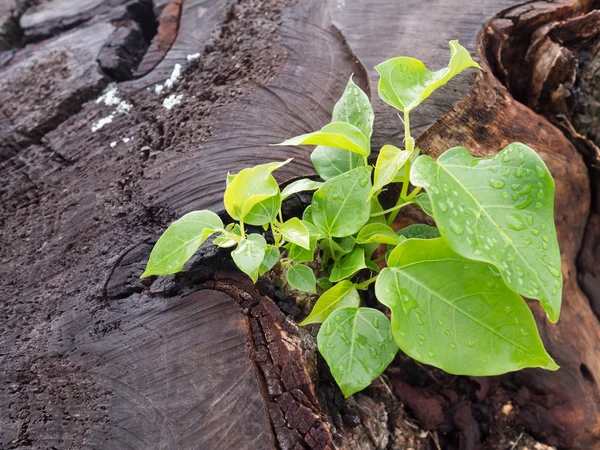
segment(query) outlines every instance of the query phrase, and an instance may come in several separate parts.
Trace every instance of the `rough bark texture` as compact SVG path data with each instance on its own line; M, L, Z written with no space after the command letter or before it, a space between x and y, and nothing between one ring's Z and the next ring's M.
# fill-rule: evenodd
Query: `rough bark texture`
M528 436L561 448L600 449L600 312L599 87L600 5L590 0L523 2L513 0L455 1L334 0L9 0L0 5L0 225L0 449L122 449L474 449L543 448ZM464 145L475 155L491 155L512 141L523 141L541 154L556 179L556 215L564 276L563 311L559 324L549 325L537 303L531 303L545 344L562 369L556 372L529 370L494 378L452 377L399 355L389 370L368 389L345 401L316 351L313 329L296 327L304 312L266 279L255 287L231 271L224 254L204 246L182 274L142 283L138 279L155 238L173 218L194 209L221 210L225 175L251 165L294 156L295 160L278 172L281 181L312 173L308 150L267 145L324 125L350 74L367 91L376 80L374 65L390 57L409 54L437 68L448 58L447 40L457 39L475 53L485 72L461 76L431 97L414 117L418 146L435 157L453 145ZM374 145L402 142L398 118L373 95L377 119ZM118 82L115 102L95 101L110 82ZM171 86L164 83L179 63L184 74ZM180 104L167 110L162 103L169 95L181 95ZM410 211L398 220L406 224L420 218Z

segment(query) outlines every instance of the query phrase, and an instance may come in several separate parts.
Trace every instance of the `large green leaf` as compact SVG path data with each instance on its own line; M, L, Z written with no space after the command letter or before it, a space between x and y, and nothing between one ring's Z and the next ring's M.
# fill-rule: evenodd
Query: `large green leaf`
M328 235L336 237L344 237L357 233L369 219L370 209L370 204L367 200L371 189L371 167L365 166L350 171L327 181L323 185L313 196L311 211L312 220L314 224Z
M340 260L331 271L330 280L333 282L337 282L352 276L361 270L367 268L365 261L365 250L362 248L355 248L351 252L340 259Z
M368 139L357 127L345 122L333 122L326 125L319 131L298 136L287 140L277 145L322 145L347 150L358 154L364 157L370 156L370 143Z
M242 239L236 248L232 253L232 257L237 267L249 276L255 282L257 281L259 274L259 270L264 259L267 248L267 243L263 236L256 234L249 234L246 239Z
M356 153L331 147L319 146L311 153L311 160L316 171L323 180L328 180L351 170L355 168L365 166L364 157Z
M398 348L393 339L390 323L384 314L375 309L367 308L341 307L332 312L322 325L317 336L318 349L328 364L332 374L345 397L349 396L365 388L386 369L396 355Z
M522 298L506 285L493 266L483 262L469 260L455 253L443 238L430 239L409 239L395 248L388 259L388 266L379 275L375 285L377 299L392 310L392 327L397 344L406 353L418 361L438 367L449 373L460 375L482 376L495 375L530 367L539 367L555 371L558 367L546 352L540 339L532 313Z
M298 218L295 217L290 219L284 223L279 226L279 231L286 241L296 244L305 249L310 250L310 239L309 232L305 224Z
M253 205L249 211L243 216L243 221L248 224L258 226L265 225L274 221L281 207L281 195L278 191L274 196L269 197Z
M224 200L225 207L230 216L236 220L245 220L245 216L252 212L253 216L261 213L253 208L258 204L270 198L278 196L280 192L279 187L277 182L271 174L275 170L292 160L289 159L283 162L275 162L244 169L233 178L229 183L225 191ZM255 225L262 225L262 223L252 223Z
M467 50L455 40L450 42L451 57L448 67L442 69L435 72L430 71L422 62L416 59L407 57L399 57L388 60L378 65L376 69L380 75L378 90L379 95L385 102L402 111L407 112L413 109L429 96L438 88L444 85L453 77L465 69L471 67L481 68L478 64L473 61Z
M344 280L329 289L319 297L312 310L309 316L299 324L302 326L314 323L321 323L327 319L334 310L343 307L358 307L360 304L360 297L353 283L347 280Z
M313 270L307 266L302 264L296 264L287 271L286 278L290 286L298 290L315 294L316 292L316 279Z
M223 224L220 218L213 212L206 210L189 212L170 225L156 243L152 251L146 268L140 278L144 278L153 275L166 275L179 272L200 246L210 235L217 231L223 230Z
M268 244L265 250L265 255L259 267L259 275L263 275L267 272L272 269L275 264L276 264L280 257L280 252L278 248L273 245Z
M515 143L508 146L494 157L478 159L473 157L462 147L453 148L442 155L437 162L427 156L419 156L411 171L411 183L426 188L432 203L433 214L441 234L455 251L468 258L491 263L497 267L508 285L517 292L527 297L540 300L551 321L555 322L559 317L562 285L561 262L554 221L554 182L543 161L531 148L519 143Z
M358 128L366 138L370 140L372 134L374 118L373 110L368 97L353 81L351 76L342 96L333 108L332 119L333 122L346 122Z
M308 179L301 179L293 182L286 186L281 193L282 199L284 199L295 193L306 191L312 191L317 189L321 187L323 183L316 181Z
M411 155L410 151L403 150L391 145L384 145L381 149L376 162L373 187L370 196L376 195L380 190L393 181L399 171L409 159Z

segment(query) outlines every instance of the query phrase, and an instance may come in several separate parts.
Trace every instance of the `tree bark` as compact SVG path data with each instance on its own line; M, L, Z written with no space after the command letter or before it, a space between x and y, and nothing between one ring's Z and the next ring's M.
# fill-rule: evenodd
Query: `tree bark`
M598 262L600 236L598 103L597 71L600 36L598 3L587 0L523 2L509 0L495 1L295 0L12 0L0 7L0 256L0 448L119 449L503 449L537 445L533 439L562 448L600 449L600 287ZM438 69L448 58L447 40L456 39L472 51L484 69L480 74L463 74L432 96L414 116L418 146L433 157L459 144L478 156L491 156L513 141L522 141L540 153L556 180L556 215L564 280L562 318L551 325L536 302L531 303L544 343L561 368L558 372L531 370L490 378L452 377L399 355L388 371L363 392L344 401L316 350L314 330L296 326L304 313L266 279L254 286L230 268L224 254L204 245L182 274L142 283L139 278L155 238L172 219L197 208L221 211L225 176L251 165L293 157L277 174L281 182L313 173L307 149L270 147L270 143L323 127L350 76L372 95L376 64L395 55L411 55ZM374 95L376 117L374 149L385 143L402 144L399 118ZM110 100L96 98L114 81L118 90ZM399 218L402 224L425 219L411 211ZM182 77L172 77L176 64L181 65ZM163 106L170 95L176 106Z

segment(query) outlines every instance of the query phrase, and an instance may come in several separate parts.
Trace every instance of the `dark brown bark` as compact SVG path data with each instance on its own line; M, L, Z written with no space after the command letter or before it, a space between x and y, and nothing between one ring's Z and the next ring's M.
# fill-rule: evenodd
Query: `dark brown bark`
M336 0L147 0L11 1L0 7L0 276L0 448L331 449L423 449L430 448L499 449L533 442L521 431L560 448L600 449L600 327L599 218L598 81L598 5L590 0L546 2L474 1L458 6L454 1ZM182 274L142 284L138 278L155 238L173 218L194 209L221 209L225 175L251 165L294 156L295 160L278 172L281 181L312 173L308 150L267 145L324 126L349 76L369 91L377 78L372 66L390 57L408 54L439 68L448 57L447 41L457 39L476 54L485 72L461 76L425 102L413 119L420 149L434 156L455 145L463 145L476 155L492 155L513 140L527 143L542 155L556 179L556 215L565 281L563 314L558 324L548 324L537 304L532 304L544 342L562 369L556 372L532 370L487 379L456 378L417 364L400 355L387 374L362 393L344 401L317 354L312 333L295 325L303 312L265 280L256 288L231 271L222 255L204 246ZM377 116L375 145L402 142L397 115L373 95ZM132 105L127 113L94 100L111 81L118 81L118 97ZM154 92L171 74L176 63L185 69L180 82L160 95ZM181 104L169 110L162 107L165 96L182 95ZM94 133L91 125L112 114L112 121ZM419 217L411 214L398 219L407 223Z

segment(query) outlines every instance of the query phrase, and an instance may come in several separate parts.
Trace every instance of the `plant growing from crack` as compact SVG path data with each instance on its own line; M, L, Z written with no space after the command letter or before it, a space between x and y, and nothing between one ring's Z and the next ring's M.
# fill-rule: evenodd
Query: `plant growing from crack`
M463 147L450 148L436 160L421 154L410 134L410 112L426 98L467 67L480 67L457 41L452 41L449 66L433 73L421 61L406 57L393 58L378 65L380 98L403 114L404 149L389 144L381 147L374 167L368 163L374 116L368 96L351 80L333 110L332 121L319 131L292 138L278 145L316 145L310 159L323 182L304 179L293 182L281 191L272 173L290 160L259 165L228 176L224 200L226 210L236 222L225 226L216 214L208 210L190 212L172 224L156 243L142 277L177 273L208 237L215 234L214 245L232 249L233 262L255 282L279 261L287 268L287 282L296 289L316 294L318 285L323 292L302 325L321 324L317 337L318 347L345 397L365 388L388 367L399 349L419 361L457 375L487 376L535 366L555 371L558 367L543 347L532 313L521 296L539 300L551 323L558 320L561 301L562 276L554 218L554 182L544 162L529 146L512 142L492 158L475 158ZM400 209L411 204L417 205L436 222L437 228L418 223L396 231L391 227ZM281 206L283 199L300 191L316 191L301 218L282 219ZM376 298L389 309L391 320L379 309L361 306L361 292L374 282ZM395 206L384 210L378 198L393 182L401 185ZM246 232L246 224L270 229L274 240L269 244L262 234ZM375 264L385 258L385 269ZM383 257L376 256L387 246Z

